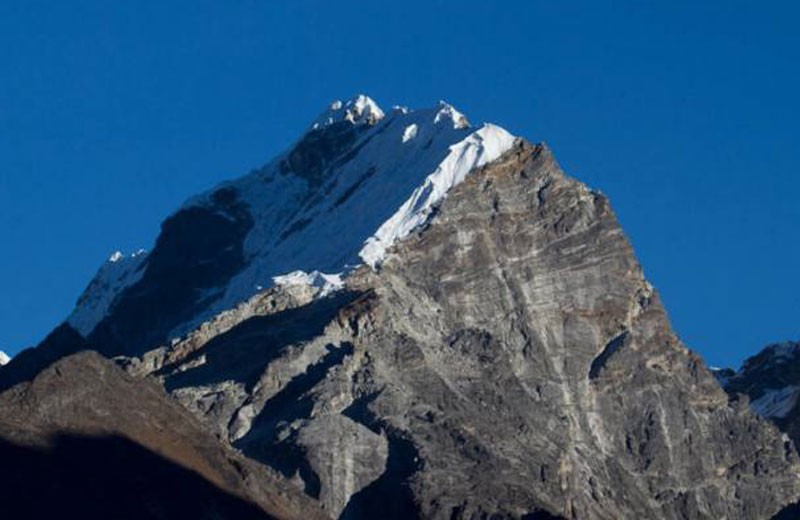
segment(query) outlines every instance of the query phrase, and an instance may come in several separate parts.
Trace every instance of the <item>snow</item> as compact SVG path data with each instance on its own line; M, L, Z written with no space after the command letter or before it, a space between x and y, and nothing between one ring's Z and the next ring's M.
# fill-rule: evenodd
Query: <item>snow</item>
M415 123L407 126L404 130L402 138L402 142L405 143L410 140L416 138L418 131L418 127Z
M333 274L328 274L315 271L308 273L298 270L284 275L275 276L272 278L274 285L280 286L305 285L321 289L319 297L325 296L343 288L344 284L341 273Z
M475 132L462 141L450 147L450 153L434 172L430 174L403 204L394 215L384 222L374 235L367 240L359 255L369 265L376 267L385 257L386 249L425 223L429 218L434 207L440 203L451 189L464 180L470 171L496 159L513 146L516 138L503 129L487 123L479 130Z
M67 320L72 327L85 337L89 335L96 326L107 314L116 296L126 288L137 282L142 276L144 269L140 269L147 257L146 251L142 249L128 256L118 251L114 252L99 270L79 299L74 310Z
M382 262L388 248L429 220L435 207L444 200L449 190L465 179L470 171L496 159L514 145L515 138L500 127L489 124L476 128L470 127L466 116L444 101L431 108L416 110L396 108L385 114L371 98L360 94L346 103L335 102L311 125L309 132L324 131L324 126L347 121L355 127L354 140L335 160L330 160L321 183L310 184L306 177L286 170L285 164L291 148L251 174L225 183L188 200L181 208L213 205L213 193L221 187L232 188L248 208L254 223L243 244L245 267L226 284L220 297L203 311L171 331L171 337L181 336L211 317L233 307L274 284L304 283L334 290L353 268L365 262L374 267ZM113 255L115 261L104 264L68 321L86 336L107 313L117 295L141 278L144 256L128 257Z
M434 119L434 124L439 124L445 122L449 122L455 129L467 128L471 125L465 116L451 105L444 101L439 101L439 109Z
M766 391L762 396L755 400L751 401L750 405L751 409L763 417L768 418L784 418L792 409L795 405L800 394L800 387L795 385L790 385L780 389L771 389Z
M201 314L174 329L170 335L180 336L212 316L233 307L274 283L273 278L297 271L346 274L365 261L374 267L381 262L388 247L428 220L434 207L445 197L448 190L463 180L469 171L494 160L513 145L515 138L500 127L488 124L475 131L458 110L446 103L433 108L417 110L394 110L374 124L365 125L358 119L348 120L359 129L359 137L341 156L349 156L347 161L333 163L322 185L312 189L302 176L281 174L281 165L289 150L258 171L223 185L235 190L249 207L255 224L243 243L247 266L226 285L224 295ZM352 107L365 113L375 102L364 96L359 96L338 108L340 112ZM185 206L210 203L211 191L190 199ZM410 126L416 127L416 137L403 143L403 137Z
M0 367L9 363L11 359L4 351L0 350Z
M354 124L374 124L384 118L385 114L375 101L361 93L346 103L337 100L331 103L328 109L320 115L310 128L315 129L320 129L337 122L348 121Z

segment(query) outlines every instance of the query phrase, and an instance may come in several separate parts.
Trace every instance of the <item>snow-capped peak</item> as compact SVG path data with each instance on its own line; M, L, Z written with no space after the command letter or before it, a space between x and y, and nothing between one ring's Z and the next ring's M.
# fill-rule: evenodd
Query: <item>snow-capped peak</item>
M470 123L464 114L460 112L451 105L441 99L439 102L439 108L434 118L434 123L438 124L446 122L452 124L454 129L461 129L470 127Z
M143 273L142 267L147 256L147 250L140 249L130 255L126 255L119 251L115 251L101 267L89 285L79 299L75 308L67 320L73 328L86 337L108 312L116 296L122 291L139 280Z
M6 364L10 362L11 358L4 351L0 351L0 366L6 365Z
M471 171L493 161L512 148L517 139L498 126L488 124L473 129L464 115L447 103L421 109L395 108L387 116L373 100L362 94L345 103L336 101L312 126L313 139L303 139L262 168L188 200L179 211L199 206L231 219L241 218L225 213L216 195L223 189L234 197L252 223L245 237L231 247L241 248L243 265L221 285L211 287L199 282L193 288L204 307L196 314L173 325L167 336L178 337L217 313L233 308L270 285L310 285L323 294L341 287L342 278L363 262L375 268L382 263L389 247L427 223L450 190L465 179ZM83 295L68 322L85 337L112 311L128 289L149 273L147 255L127 257L115 254L103 267ZM358 131L350 132L343 122L359 126ZM309 172L317 176L317 182L308 182Z
M375 124L386 116L374 100L364 94L359 94L345 104L339 100L332 102L328 109L312 124L312 129L319 129L337 122L344 121L348 121L353 124Z

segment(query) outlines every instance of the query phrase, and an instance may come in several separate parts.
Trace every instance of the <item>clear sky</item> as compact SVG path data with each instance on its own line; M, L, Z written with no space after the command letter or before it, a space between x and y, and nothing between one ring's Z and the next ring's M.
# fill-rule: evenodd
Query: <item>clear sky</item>
M800 337L800 146L800 36L800 2L678 1L649 2L459 1L358 2L237 0L145 1L75 1L3 0L0 4L0 304L0 348L12 353L35 343L64 318L101 262L117 249L129 252L152 245L161 220L192 194L258 166L286 147L331 100L365 92L386 108L396 103L421 108L446 98L475 122L492 121L530 140L548 142L567 172L608 195L651 281L659 289L679 336L714 365L734 365L769 342Z

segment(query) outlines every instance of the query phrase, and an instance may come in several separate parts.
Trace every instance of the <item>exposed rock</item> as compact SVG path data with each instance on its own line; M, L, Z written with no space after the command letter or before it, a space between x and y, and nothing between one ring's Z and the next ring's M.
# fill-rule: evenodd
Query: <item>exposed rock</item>
M248 456L282 472L341 518L534 518L549 514L578 519L657 518L767 519L800 495L798 455L777 429L750 412L744 401L730 401L700 360L674 337L656 291L648 284L605 198L563 175L546 147L522 144L455 187L426 228L396 245L377 272L364 266L348 278L348 291L268 314L249 317L192 346L155 373L181 402L230 439Z

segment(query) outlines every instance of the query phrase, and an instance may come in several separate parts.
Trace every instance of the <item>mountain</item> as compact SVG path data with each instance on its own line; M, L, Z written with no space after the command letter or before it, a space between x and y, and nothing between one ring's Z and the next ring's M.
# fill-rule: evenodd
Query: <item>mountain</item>
M74 352L93 350L115 361L119 380L164 388L171 403L193 417L199 429L242 463L271 475L256 497L289 483L333 518L718 519L767 519L800 499L800 461L794 446L774 425L750 411L745 400L729 398L697 355L689 351L672 331L657 292L646 280L606 197L564 174L547 145L529 143L492 124L472 127L465 116L444 102L431 109L383 111L373 100L361 95L348 102L332 104L288 150L260 169L191 199L166 220L151 252L112 256L85 290L70 318L38 347L22 353L0 371L0 399L66 360L89 363ZM89 410L76 409L68 415L82 429L91 430L94 409L115 408L119 422L156 413L131 407L139 392L97 392ZM305 516L287 490L285 503L297 519ZM24 418L16 434L17 444L31 436ZM243 479L233 476L231 493L236 494ZM71 391L53 389L53 400Z
M10 360L11 359L4 351L0 351L0 366L6 365Z
M800 394L800 343L787 341L770 345L754 356L747 359L738 372L728 369L718 370L716 374L721 385L733 396L743 394L747 396L752 410L773 422L790 436L796 444L800 442L800 409L797 405Z

